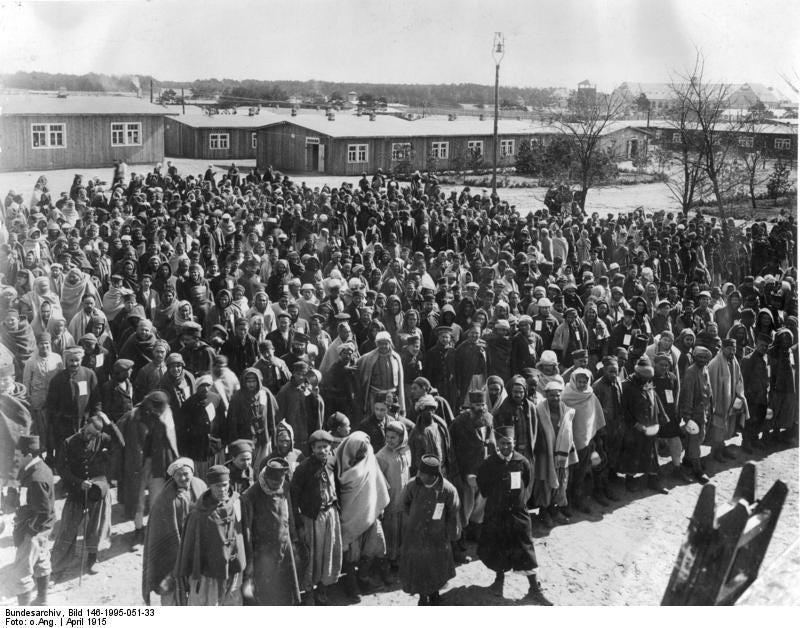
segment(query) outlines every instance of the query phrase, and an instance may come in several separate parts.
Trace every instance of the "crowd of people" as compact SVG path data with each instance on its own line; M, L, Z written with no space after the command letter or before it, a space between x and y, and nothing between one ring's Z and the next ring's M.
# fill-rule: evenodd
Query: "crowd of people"
M741 226L696 212L589 214L562 192L539 209L522 211L484 190L443 191L435 175L414 174L406 185L380 171L351 185L312 187L269 169L186 175L169 163L143 175L117 167L111 185L76 175L70 190L58 194L41 175L30 198L12 191L2 200L0 234L0 402L5 513L13 513L18 603L46 604L50 579L60 580L79 559L81 573L94 573L110 538L113 496L134 523L131 548L143 546L142 597L174 605L329 604L329 587L339 583L348 601L397 581L423 605L437 604L457 565L476 557L496 575L491 591L502 597L505 572L525 573L534 603L549 604L537 576L534 527L550 528L621 499L621 491L667 493L666 484L703 482L734 459L798 444L796 223L791 215ZM55 499L66 499L56 527Z

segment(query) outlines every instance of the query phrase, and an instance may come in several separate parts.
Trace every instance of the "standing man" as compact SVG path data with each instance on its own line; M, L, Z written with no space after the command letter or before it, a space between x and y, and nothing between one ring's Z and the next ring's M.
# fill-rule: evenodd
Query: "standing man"
M53 558L54 571L57 579L65 572L68 563L74 552L79 531L84 530L84 546L81 551L88 551L86 569L89 574L97 574L96 564L99 551L110 545L111 523L111 496L108 483L112 448L116 446L123 448L125 443L119 430L104 413L98 412L89 418L81 430L62 443L59 464L60 473L67 489L67 497L61 517L60 528L54 545Z
M80 430L87 415L95 411L99 404L97 380L95 373L87 367L81 366L84 350L80 347L71 347L64 350L65 369L56 373L50 381L46 402L48 422L52 434L48 438L48 458L58 445Z
M295 510L295 524L298 530L299 541L298 546L303 555L301 584L311 604L328 605L327 587L336 583L341 570L343 557L342 532L337 503L338 499L331 450L334 436L323 430L318 430L309 435L308 444L311 449L311 456L303 461L294 472L290 488L292 505Z
M400 562L400 575L403 591L411 595L420 594L419 605L437 605L441 599L439 591L456 574L451 545L459 537L459 499L455 487L442 476L438 457L426 454L422 459L415 479L405 486L402 499L406 519Z
M745 453L752 454L755 449L763 450L765 448L761 440L761 434L764 429L767 415L769 385L770 381L767 353L771 340L767 334L759 334L756 340L754 351L750 355L743 358L741 364L741 372L744 383L744 392L750 415L749 420L745 423L742 446Z
M494 439L492 415L487 411L484 393L480 390L471 390L469 394L470 408L459 415L449 427L451 438L453 455L455 459L458 473L453 479L458 489L461 505L461 522L466 537L468 532L475 532L483 520L485 500L478 489L477 478L478 470L485 460L495 452L496 446Z
M255 604L260 606L269 605L287 606L300 603L300 587L293 548L296 532L292 510L289 501L289 462L280 458L275 458L266 462L257 479L256 483L243 494L242 501L245 549L247 560L244 577L246 582L252 582L252 591Z
M51 381L55 374L64 368L62 357L51 350L51 335L47 332L41 332L36 336L37 350L25 363L23 371L23 383L25 388L33 422L33 431L39 436L40 446L43 452L48 450L47 442L48 428L46 405L48 389Z
M152 591L158 592L162 606L185 605L185 592L179 589L175 575L175 567L184 530L185 522L190 510L207 489L205 482L194 476L194 462L188 458L177 458L167 469L167 474L170 478L152 505L145 534L143 556L142 589L143 600L149 606Z
M391 392L398 397L401 411L405 412L404 375L401 358L394 350L389 332L381 331L375 336L376 348L362 356L357 363L364 399L364 410L365 414L371 410L375 395L381 392Z
M686 369L680 388L679 414L683 421L683 428L687 434L687 440L684 455L683 464L689 467L699 483L704 484L709 481L709 477L703 467L700 459L701 453L700 447L705 437L707 421L711 415L713 399L707 366L712 356L711 351L704 347L698 346L693 349L694 362Z
M203 493L188 515L177 563L177 576L183 580L182 584L188 589L188 606L239 606L242 602L241 583L246 560L243 533L242 508L239 494L230 489L229 470L220 464L210 467L207 477L208 490Z
M496 429L497 453L489 457L478 470L477 481L480 492L486 499L485 515L478 547L478 556L487 567L495 572L495 580L490 589L497 597L502 597L505 572L512 570L522 571L529 579L529 588L527 596L541 605L552 605L545 597L536 574L537 562L532 537L531 521L527 509L527 503L533 489L533 471L527 459L515 450L514 427L510 425Z
M736 454L726 448L725 441L733 437L737 430L743 428L749 416L744 391L744 383L740 366L735 357L737 344L735 338L724 338L720 352L708 364L708 373L714 401L713 412L709 434L713 458L718 462L724 463L729 459L736 459Z
M34 605L41 606L47 605L48 583L51 569L48 539L55 521L55 502L53 473L41 458L40 438L36 435L22 435L18 441L18 448L21 455L19 481L21 488L26 489L26 503L18 508L14 523L13 537L16 553L13 568L16 581L17 599L20 606ZM33 600L34 587L38 595Z

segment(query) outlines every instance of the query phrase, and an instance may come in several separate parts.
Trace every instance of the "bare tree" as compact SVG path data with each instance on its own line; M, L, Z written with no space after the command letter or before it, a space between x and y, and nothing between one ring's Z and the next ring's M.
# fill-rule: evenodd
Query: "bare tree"
M691 87L686 81L673 80L671 87L673 97L671 105L665 113L665 118L668 123L667 133L672 135L666 139L666 143L675 147L670 160L670 174L666 183L671 194L679 203L683 212L688 213L703 182L704 175L701 165L703 161L703 144L698 140L691 102Z
M626 105L623 99L612 95L593 95L573 99L566 114L553 121L553 125L560 130L571 142L573 158L577 166L581 192L579 196L581 209L584 209L586 196L590 188L599 180L605 177L609 171L609 166L613 165L613 156L602 141L604 134L610 129L609 125L624 112Z
M739 138L739 144L742 150L742 159L744 166L744 173L752 208L757 210L756 195L756 189L769 180L769 174L765 169L767 158L767 148L768 140L763 137L759 138L758 132L760 126L755 119L751 118L742 125L742 133Z
M693 70L690 74L682 77L687 86L686 90L688 111L694 125L698 144L701 151L699 165L708 182L709 187L715 198L720 219L725 223L727 218L725 203L726 191L723 186L723 174L731 170L732 162L737 158L738 146L735 138L738 131L737 123L723 121L724 111L727 106L731 88L730 84L709 82L704 75L704 57L698 49Z

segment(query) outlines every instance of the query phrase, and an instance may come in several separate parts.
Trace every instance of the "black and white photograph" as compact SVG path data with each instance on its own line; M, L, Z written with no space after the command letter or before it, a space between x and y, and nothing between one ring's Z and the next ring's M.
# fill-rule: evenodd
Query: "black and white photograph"
M210 623L212 618L166 606L381 606L582 607L787 607L800 605L798 233L798 110L800 91L800 2L744 0L0 0L0 598L6 625L82 628L119 626L104 610L128 606L127 619ZM492 614L448 610L451 625L503 620ZM295 619L346 620L333 609ZM522 622L573 618L514 614ZM251 611L230 611L230 619L267 617ZM407 623L383 611L375 620Z

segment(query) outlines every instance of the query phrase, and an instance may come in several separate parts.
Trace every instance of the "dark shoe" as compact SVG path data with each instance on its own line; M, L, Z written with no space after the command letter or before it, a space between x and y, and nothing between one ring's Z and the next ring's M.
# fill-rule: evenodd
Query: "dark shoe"
M570 505L566 505L566 506L559 507L560 512L568 519L572 517L573 513L570 507Z
M504 574L497 572L494 582L490 585L489 589L492 594L498 597L503 597L504 578Z
M418 606L425 606L429 605L428 598L428 596L420 594L419 600L418 602Z
M595 502L601 506L606 507L610 506L609 501L604 497L600 491L595 491L592 496Z
M703 485L710 481L709 477L702 466L701 462L698 460L692 460L690 464L694 478L698 482Z
M46 606L47 604L48 591L50 576L44 576L35 578L37 589L37 597L33 600L32 605L39 606Z
M539 605L546 606L551 606L554 604L545 597L541 583L539 583L536 575L532 575L528 577L529 583L529 588L525 597L535 602Z
M86 565L86 569L85 573L91 575L95 575L100 572L96 565L97 561L97 553L89 553L87 559Z
M428 605L435 606L435 605L439 605L441 602L441 596L439 592L438 591L428 596Z
M342 583L344 586L344 592L350 602L357 604L361 601L361 597L358 593L358 580L356 576L356 566L353 564L349 564L345 565L342 565L342 571L344 571L344 578L342 578Z
M320 585L314 590L313 602L317 605L322 606L326 606L330 605L330 603L327 594L327 587L324 585Z
M381 559L379 563L379 571L380 577L383 583L388 586L393 584L396 582L396 578L392 572L390 566L388 559Z
M625 479L625 487L628 492L636 492L639 490L638 483L635 477L628 474Z
M556 508L551 511L551 515L553 520L557 525L570 523L570 518L566 516L562 508Z
M552 518L547 510L545 510L539 515L539 520L545 528L552 529L556 525Z
M717 462L723 464L727 463L728 460L724 454L722 448L717 448L712 451L712 458Z
M591 508L585 500L581 499L574 502L574 508L579 512L585 514L589 514L592 512Z
M656 493L665 495L669 493L668 489L664 487L659 476L657 475L648 475L647 482L647 487L652 491Z
M605 488L603 492L603 493L608 500L613 501L620 501L620 497L613 491L609 488Z
M695 480L688 471L681 465L674 465L671 473L672 477L680 482L685 483L691 483Z
M301 606L315 606L315 597L313 592L305 592L301 597Z
M727 459L731 460L735 460L738 459L738 456L734 451L727 447L723 447L721 451L722 451L722 455Z
M466 564L471 562L471 558L467 554L467 549L462 541L457 541L452 543L453 558L456 564Z
M144 528L139 528L134 530L133 536L130 547L130 551L135 551L139 547L143 545L144 539Z

